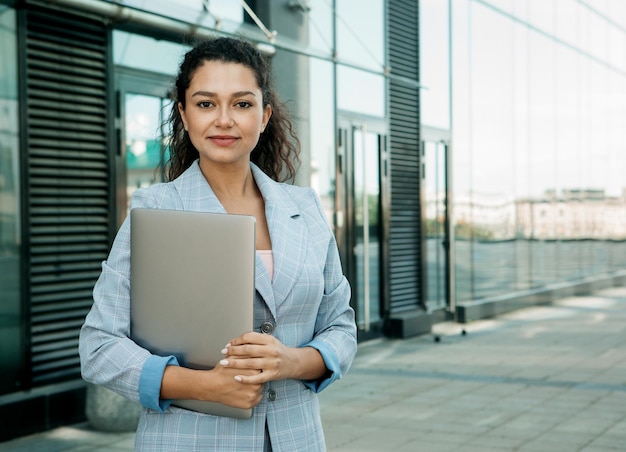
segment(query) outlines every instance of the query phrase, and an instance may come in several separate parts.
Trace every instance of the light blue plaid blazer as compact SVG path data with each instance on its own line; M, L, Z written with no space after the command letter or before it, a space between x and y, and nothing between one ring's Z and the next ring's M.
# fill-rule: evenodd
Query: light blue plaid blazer
M335 240L315 192L311 189L276 183L251 163L254 178L263 196L274 255L274 277L272 282L260 256L256 261L255 324L258 328L265 320L275 324L274 336L289 347L311 346L320 351L330 372L320 381L304 381L286 380L267 383L263 391L277 394L272 402L267 397L254 409L252 419L241 420L200 414L172 406L158 397L163 370L167 364L176 364L175 358L154 356L130 340L130 226L128 217L120 229L94 289L94 302L81 330L79 348L83 378L87 381L103 385L144 406L136 436L136 450L263 451L267 431L274 451L325 451L317 393L347 372L356 353L356 328L353 311L349 305L350 287L342 272ZM131 208L142 207L212 212L225 211L202 174L197 161L175 181L137 190L131 200Z

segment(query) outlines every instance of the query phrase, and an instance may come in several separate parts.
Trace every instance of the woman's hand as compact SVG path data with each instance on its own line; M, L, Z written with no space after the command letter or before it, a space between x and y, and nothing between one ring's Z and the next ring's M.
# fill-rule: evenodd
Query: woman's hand
M211 373L210 378L217 386L213 391L211 395L214 399L217 395L217 402L237 408L249 409L258 405L262 399L263 393L263 387L262 383L245 384L237 380L236 376L245 375L247 378L262 373L256 369L233 369L225 368L219 364L210 371Z
M239 374L248 377L261 373L256 369L229 369L219 365L210 370L197 370L176 366L166 366L161 385L160 397L166 399L191 399L216 402L237 408L249 409L259 404L262 398L263 384L251 382L245 384L235 379Z
M311 380L320 378L327 372L323 359L318 351L311 347L294 348L285 346L273 336L254 332L248 332L230 341L222 351L225 357L220 363L223 367L236 371L234 377L236 381L246 384L261 384L269 381L289 379ZM251 375L242 371L253 369L261 372Z

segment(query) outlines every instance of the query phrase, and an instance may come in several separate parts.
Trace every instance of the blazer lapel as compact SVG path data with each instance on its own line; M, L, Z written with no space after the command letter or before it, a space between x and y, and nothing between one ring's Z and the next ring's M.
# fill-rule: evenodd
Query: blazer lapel
M265 212L271 240L274 259L274 275L270 290L274 302L277 307L289 294L302 269L302 264L306 252L308 239L304 223L300 213L300 209L292 200L281 184L275 182L262 172L259 168L252 164L253 175L265 202ZM270 308L273 312L275 306L271 306L263 292L268 289L261 278L257 288L264 297ZM257 258L257 275L259 274L258 267L260 258Z
M227 213L210 186L200 169L197 159L182 175L173 181L176 188L182 201L184 210L204 212Z

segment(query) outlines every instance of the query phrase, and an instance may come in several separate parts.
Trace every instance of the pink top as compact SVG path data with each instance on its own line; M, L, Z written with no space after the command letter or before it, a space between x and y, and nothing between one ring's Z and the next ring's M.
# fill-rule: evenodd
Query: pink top
M262 260L269 274L271 281L273 278L273 273L274 265L273 254L272 250L257 250L257 252Z

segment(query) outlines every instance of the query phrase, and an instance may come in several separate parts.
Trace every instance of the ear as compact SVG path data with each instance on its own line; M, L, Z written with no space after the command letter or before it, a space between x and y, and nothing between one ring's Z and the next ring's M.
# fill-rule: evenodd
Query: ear
M264 131L270 119L272 114L272 110L270 105L268 104L265 108L263 114L262 124L261 131L262 132Z
M181 102L178 102L177 107L183 123L185 130L188 131L188 127L186 118L184 108Z

